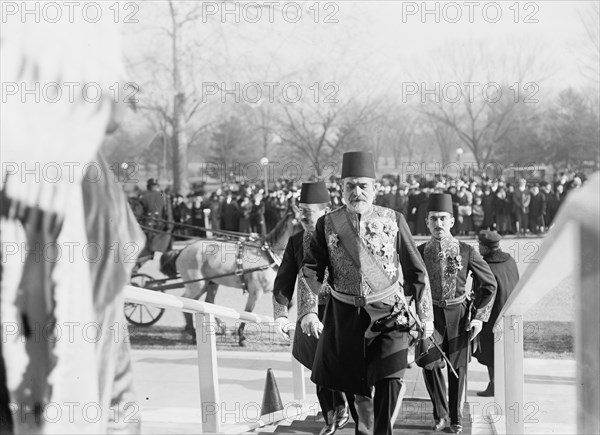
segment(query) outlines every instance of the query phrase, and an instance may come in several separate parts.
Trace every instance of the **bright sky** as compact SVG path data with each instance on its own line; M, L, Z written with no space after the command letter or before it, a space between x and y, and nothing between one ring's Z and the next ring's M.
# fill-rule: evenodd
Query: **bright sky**
M515 68L498 71L512 61L515 47L531 50L535 46L535 57L553 65L538 70L537 74L553 72L542 90L581 86L584 82L580 73L581 43L586 40L579 13L589 10L589 1L469 1L445 2L434 1L304 2L302 16L294 23L299 2L274 1L275 7L271 9L267 0L255 2L263 6L261 17L252 22L257 10L248 3L228 3L230 14L223 14L223 3L205 2L202 18L186 30L186 35L200 42L210 41L215 32L223 32L228 46L210 46L197 51L195 78L205 81L241 82L278 80L299 81L306 90L314 81L322 84L332 81L339 83L341 91L375 93L398 88L398 83L413 79L426 81L427 64L434 63L441 50L458 44L467 50L474 44L483 44L489 65L480 65L480 73L489 74L496 80L512 83L518 79ZM164 2L141 2L138 15L141 24L129 28L126 44L136 58L141 52L170 61L170 46L166 39L159 40L148 31L162 22L168 24L168 5ZM229 63L225 69L205 69L209 63L227 64L226 57ZM443 80L448 80L452 72L445 73L445 65L440 73ZM183 12L190 3L175 3ZM530 76L528 80L538 81L540 77Z

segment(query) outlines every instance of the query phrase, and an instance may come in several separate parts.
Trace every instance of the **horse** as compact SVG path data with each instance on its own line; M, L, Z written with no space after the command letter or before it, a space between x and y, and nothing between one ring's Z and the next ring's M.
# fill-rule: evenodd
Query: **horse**
M248 297L244 310L251 313L262 294L272 291L278 268L289 237L300 229L298 208L290 205L281 221L261 241L239 240L202 239L187 246L180 251L175 261L175 266L185 284L184 297L198 300L203 294L207 293L206 302L214 303L218 286L223 285L248 290ZM186 323L184 331L194 336L193 316L189 313L184 313ZM244 325L242 322L237 331L240 346L245 346Z

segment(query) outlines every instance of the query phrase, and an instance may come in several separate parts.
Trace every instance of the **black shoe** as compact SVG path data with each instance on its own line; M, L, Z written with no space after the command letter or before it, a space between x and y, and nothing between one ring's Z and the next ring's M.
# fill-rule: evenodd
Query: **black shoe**
M494 385L491 381L487 386L486 390L479 392L477 392L477 395L481 397L493 397L494 395Z
M336 431L336 427L334 422L333 424L329 424L322 428L320 432L319 431L319 435L333 435Z
M460 434L463 432L463 428L462 425L458 424L451 424L451 429L452 433L459 434Z
M437 419L432 429L435 431L440 431L444 430L445 426L446 426L447 420L446 418L442 418L438 420Z
M336 427L340 429L344 427L348 422L350 417L349 408L345 406L338 409L335 414L335 423Z
M336 431L337 428L336 423L336 415L337 415L335 411L328 411L327 414L327 422L329 423L326 423L325 427L323 427L319 433L319 435L333 435Z

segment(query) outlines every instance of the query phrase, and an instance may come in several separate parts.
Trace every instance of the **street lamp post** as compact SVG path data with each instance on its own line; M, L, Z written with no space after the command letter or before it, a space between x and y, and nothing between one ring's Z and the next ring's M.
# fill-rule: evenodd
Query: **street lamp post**
M457 161L459 163L461 162L461 158L464 151L462 148L463 147L460 147L456 149Z
M269 161L267 157L264 157L260 159L261 166L262 165L263 166L264 178L265 192L265 196L267 196L269 192L268 191L268 174L267 165Z

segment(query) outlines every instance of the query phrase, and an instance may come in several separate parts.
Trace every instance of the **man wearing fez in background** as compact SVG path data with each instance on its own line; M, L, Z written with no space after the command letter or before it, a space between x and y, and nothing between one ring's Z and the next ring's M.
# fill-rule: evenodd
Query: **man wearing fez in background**
M462 433L462 408L467 366L470 359L469 342L481 331L483 322L488 320L493 304L496 288L496 281L488 265L473 247L454 238L450 232L455 220L453 215L452 200L450 194L433 194L429 197L427 224L432 235L429 241L419 246L418 249L424 260L430 280L434 309L435 332L433 338L439 344L457 373L458 379L448 366L449 395L446 394L446 387L442 370L444 363L442 356L431 344L430 340L423 340L417 348L416 355L417 364L424 368L424 380L433 405L435 424L433 429L439 431L444 429L449 417L453 433ZM465 286L469 270L479 284L474 290L474 300L468 295Z
M305 280L299 275L304 257L317 221L322 216L329 212L330 196L324 182L302 183L299 205L303 230L290 237L274 284L273 297L274 317L283 336L288 337L288 308L291 304L295 288L296 281L298 277L298 308L297 323L292 352L293 356L308 369L312 370L317 343L323 328L321 321L325 305L330 296L327 283L323 284L318 295L314 294L308 287ZM330 435L347 424L350 417L344 393L322 387L317 384L317 396L327 425L321 430L320 435ZM353 396L349 401L353 404Z
M519 279L519 274L516 262L508 253L502 251L500 247L501 237L496 231L484 231L479 232L479 251L483 258L489 266L497 282L497 290L495 299L489 319L484 325L479 337L479 344L478 349L474 354L480 363L487 366L490 381L486 390L477 393L479 396L488 397L494 396L494 341L493 327L505 303L517 284ZM479 285L477 279L473 285L475 287Z
M364 152L344 153L342 167L342 189L345 205L318 219L310 244L310 249L305 253L303 273L311 290L317 295L328 271L327 282L331 288L331 296L326 306L323 319L324 329L318 342L311 380L318 384L331 389L355 394L355 408L358 415L356 434L392 434L394 423L400 408L404 391L403 380L410 338L405 296L416 300L416 308L425 337L433 333L433 316L430 292L426 269L416 249L405 218L394 210L374 205L375 189L375 168L372 154Z

